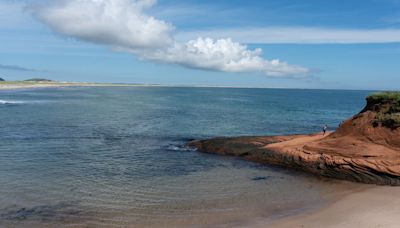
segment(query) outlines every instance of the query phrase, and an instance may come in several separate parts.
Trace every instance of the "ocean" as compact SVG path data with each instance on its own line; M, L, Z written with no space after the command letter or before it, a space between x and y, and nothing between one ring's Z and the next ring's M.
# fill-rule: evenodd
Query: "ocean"
M240 227L259 222L267 223L286 216L317 209L331 200L340 192L345 192L350 183L320 178L278 167L256 164L235 158L200 153L184 146L188 141L219 136L276 135L319 132L326 123L332 131L344 120L359 112L365 104L365 98L371 91L271 89L160 87L139 87L72 87L0 91L0 227Z

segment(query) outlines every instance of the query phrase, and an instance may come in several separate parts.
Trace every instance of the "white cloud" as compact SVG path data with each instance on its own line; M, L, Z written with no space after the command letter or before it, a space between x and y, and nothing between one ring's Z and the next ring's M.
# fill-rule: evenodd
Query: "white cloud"
M62 0L54 3L47 7L35 7L36 13L38 17L58 33L77 38L86 41L110 45L115 47L126 48L147 48L162 47L171 43L172 41L171 33L174 29L172 25L145 14L144 11L154 4L155 0L71 0Z
M293 66L278 60L266 60L261 57L262 51L261 49L250 50L244 45L234 42L230 39L220 39L215 41L209 38L198 38L195 40L191 40L186 43L176 43L171 47L154 52L144 53L140 54L145 58L165 62L179 64L191 68L230 72L262 72L269 76L300 75L308 73L308 69L298 66Z
M331 28L309 27L263 27L261 28L244 28L218 29L200 30L179 32L175 37L179 40L183 40L192 39L199 36L204 36L213 38L222 37L230 37L240 42L247 43L280 44L346 44L369 43L385 43L400 42L400 29L343 29Z
M277 60L267 60L262 57L262 49L250 50L245 46L227 39L219 39L215 41L208 38L196 38L186 42L175 42L173 35L174 27L166 22L147 15L146 11L155 4L155 0L59 0L52 4L33 7L35 13L41 21L50 26L55 32L82 40L107 45L117 50L130 52L142 59L177 64L185 67L209 70L231 72L261 72L271 76L303 76L309 72L307 68L296 66Z

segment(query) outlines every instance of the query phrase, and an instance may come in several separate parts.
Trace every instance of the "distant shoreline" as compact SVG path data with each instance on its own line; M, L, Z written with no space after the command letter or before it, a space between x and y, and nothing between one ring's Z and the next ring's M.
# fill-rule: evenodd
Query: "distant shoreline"
M10 90L42 88L70 87L76 86L77 87L165 87L188 88L215 88L238 89L261 89L294 90L322 90L359 91L366 91L373 92L382 91L384 90L360 89L339 89L331 88L333 89L310 88L296 88L274 87L263 87L229 86L207 85L185 85L151 84L129 83L108 83L86 82L71 82L45 81L41 82L29 81L0 81L0 90Z
M13 82L0 82L0 90L15 90L24 89L47 88L70 87L155 87L162 86L164 85L142 84L117 84L109 83L97 83L75 82L39 82L19 81L15 81Z

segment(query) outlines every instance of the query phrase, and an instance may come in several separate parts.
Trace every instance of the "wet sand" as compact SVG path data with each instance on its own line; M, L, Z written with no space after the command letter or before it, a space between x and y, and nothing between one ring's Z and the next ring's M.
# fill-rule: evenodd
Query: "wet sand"
M341 198L335 202L315 212L286 218L274 224L262 225L258 225L253 227L274 227L278 228L295 227L308 227L312 228L317 227L381 227L389 228L394 227L400 227L400 221L399 217L400 211L400 187L380 186L375 186L359 192L353 193Z

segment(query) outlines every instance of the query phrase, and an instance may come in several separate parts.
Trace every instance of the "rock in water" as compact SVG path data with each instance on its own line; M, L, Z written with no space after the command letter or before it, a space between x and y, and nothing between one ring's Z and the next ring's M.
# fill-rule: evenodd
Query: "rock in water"
M400 92L389 92L372 95L368 97L366 107L358 114L343 123L336 132L324 135L320 134L304 135L274 136L223 138L219 138L190 142L189 146L195 147L201 152L238 156L255 162L285 166L328 177L379 185L400 185Z

